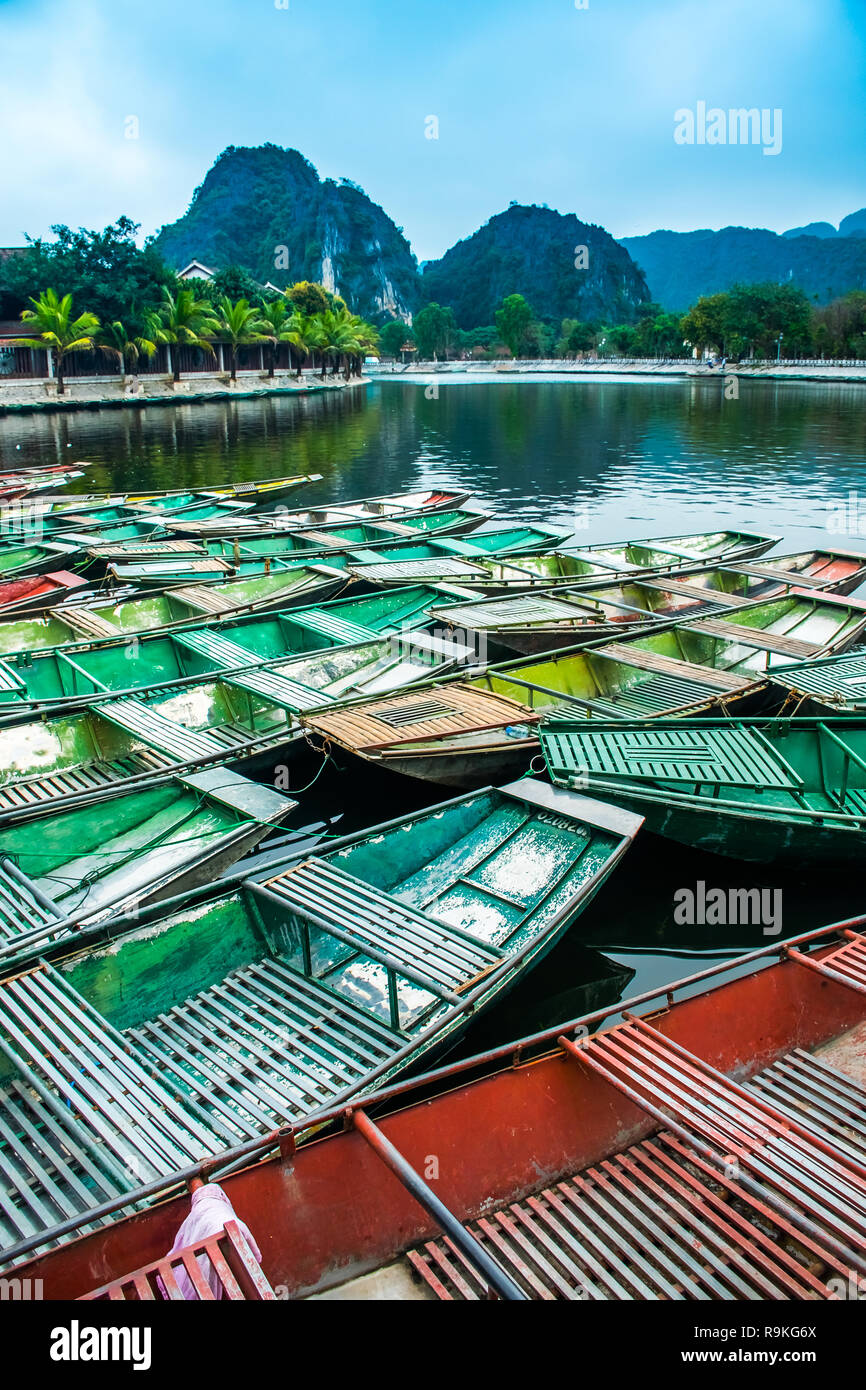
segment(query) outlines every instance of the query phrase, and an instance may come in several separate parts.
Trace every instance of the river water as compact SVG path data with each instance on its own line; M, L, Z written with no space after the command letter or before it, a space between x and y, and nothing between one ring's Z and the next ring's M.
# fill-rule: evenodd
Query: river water
M440 377L386 380L355 390L298 396L0 418L0 468L86 459L94 465L70 490L178 487L317 471L324 480L297 494L300 501L340 500L434 484L472 490L495 516L571 525L584 542L735 527L777 535L788 549L822 545L866 551L866 389L857 385L746 381L735 399L726 398L723 379L520 379L498 376L492 379ZM561 947L469 1036L466 1047L491 1044L694 971L713 959L772 941L759 928L683 927L674 923L674 893L703 879L708 886L782 888L785 936L866 908L859 883L808 873L784 874L773 865L745 867L648 838L637 845ZM329 769L305 798L294 822L326 817L333 831L355 829L436 798L422 787L389 780L370 782Z

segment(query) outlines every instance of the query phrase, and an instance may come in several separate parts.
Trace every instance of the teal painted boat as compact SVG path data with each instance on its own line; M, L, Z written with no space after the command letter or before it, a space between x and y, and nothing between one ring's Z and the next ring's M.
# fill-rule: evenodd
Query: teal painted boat
M593 722L557 718L544 721L540 732L545 761L555 784L580 788L645 816L648 829L684 844L746 861L848 866L862 864L866 843L866 721L859 719L809 719Z
M194 554L173 557L166 555L161 558L111 562L105 566L109 580L121 588L129 586L141 589L164 589L168 587L219 584L238 577L247 578L266 576L279 571L284 572L316 562L320 557L309 552L305 557L284 563L274 558L232 561ZM329 554L326 561L330 567L345 568L345 558L338 554Z
M533 588L578 587L615 578L719 564L737 564L770 548L779 538L740 532L727 531L646 541L587 546L579 550L554 549L532 553L501 552L504 558L473 556L463 551L464 563L455 555L443 556L439 565L425 558L414 563L405 552L390 563L382 558L352 559L349 568L357 578L376 584L450 581L491 596ZM476 545L480 536L471 538Z
M474 652L458 643L430 638L423 630L356 645L323 649L290 660L212 676L198 681L167 682L86 701L61 701L35 717L30 706L8 707L0 728L0 818L27 818L34 808L49 802L92 800L108 784L152 781L171 771L225 764L236 770L273 779L305 741L300 721L301 712L340 704L346 700L404 688L433 676L472 668Z
M475 558L495 554L518 554L539 549L567 536L568 532L540 526L496 526L473 532L468 540L455 536L438 539L430 532L431 539L425 541L407 527L403 533L396 531L396 523L360 523L330 529L311 529L301 533L284 534L276 531L269 534L216 539L205 541L206 554L223 558L243 559L258 555L272 555L280 558L310 551L328 552L338 550L349 553L355 563L387 563L390 559L414 561L453 557Z
M26 539L66 539L70 534L87 536L89 542L142 538L160 532L175 517L188 518L191 526L209 519L222 518L226 523L238 525L246 513L253 511L252 505L238 502L187 502L175 510L141 505L84 507L72 511L68 507L36 501L19 507L7 506L4 516L4 539L19 537Z
M83 949L57 963L58 948L29 969L12 969L0 982L0 1119L30 1155L0 1212L0 1250L57 1223L56 1209L82 1216L104 1202L258 1137L343 1104L437 1055L532 969L567 932L622 862L640 827L640 818L539 783L522 782L509 788L487 789L331 844L322 854L277 863L268 875L191 895L90 930Z
M282 569L250 577L241 576L219 583L115 595L91 591L80 577L77 583L85 588L86 600L75 602L75 590L56 584L58 599L70 598L52 609L5 620L0 607L0 653L41 650L87 639L120 637L126 634L140 634L181 625L199 625L208 620L223 620L229 617L326 601L346 586L348 576L332 566L316 564ZM27 603L28 608L48 609L52 597L45 584ZM0 583L0 605L4 586Z
M675 717L716 709L740 713L765 701L770 674L780 652L790 654L790 644L806 640L789 634L806 630L823 651L850 644L864 631L866 609L850 600L811 595L753 605L716 617L673 626L641 636L492 665L478 677L431 685L398 696L309 713L303 719L310 732L364 760L414 778L461 788L520 774L538 750L537 720L554 712L597 718Z
M195 681L211 673L252 673L259 666L269 668L255 679L275 681L291 658L336 647L352 647L345 662L325 663L325 687L332 689L339 668L345 677L346 693L354 693L357 679L364 690L377 671L387 689L392 678L401 684L403 674L416 678L435 669L467 664L470 649L463 643L414 631L428 623L429 592L417 589L411 592L343 599L313 608L224 618L218 625L203 624L67 644L61 647L7 654L0 664L0 703L12 714L27 707L82 703L105 693L139 691L151 686L170 687Z
M252 849L289 814L298 802L219 767L183 777L168 777L155 786L124 792L122 788L104 789L101 798L85 806L57 809L50 803L43 805L37 819L0 829L0 961L40 952L50 945L73 939L84 928L116 912L131 913L145 904L211 881Z

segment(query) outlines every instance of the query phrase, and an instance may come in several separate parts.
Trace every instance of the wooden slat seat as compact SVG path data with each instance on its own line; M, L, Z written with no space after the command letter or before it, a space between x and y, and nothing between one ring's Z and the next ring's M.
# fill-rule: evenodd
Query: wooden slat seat
M762 578L784 584L791 584L801 588L808 588L823 589L828 581L793 569L789 570L783 567L775 566L770 562L754 562L737 564L736 569L751 576Z
M241 646L217 631L196 628L191 630L173 633L173 641L177 646L201 656L213 664L215 668L233 669L256 663L258 658L249 650Z
M167 754L180 762L209 757L220 752L220 745L207 733L202 733L169 720L155 709L130 696L120 700L106 702L98 707L99 715L131 733L147 745Z
M234 606L229 598L213 589L203 585L191 585L172 589L173 596L188 604L193 608L202 612L213 613L219 613L231 610Z
M75 635L88 639L113 638L118 636L119 630L116 626L100 615L85 607L71 607L59 609L56 614L70 629Z
M691 584L683 580L668 578L666 582L660 579L641 581L651 588L675 595L681 595L711 606L738 608L743 607L748 601L747 597L695 584Z
M311 609L291 613L291 621L301 627L340 644L355 644L379 639L379 634L373 629L351 621L335 613L330 613L324 610Z
M728 641L736 641L744 645L792 657L808 658L821 650L820 644L739 624L721 619L702 619L688 624L688 630L697 631L709 636L722 638Z
M377 582L391 582L410 583L420 580L448 578L482 581L490 581L490 573L480 566L457 557L450 557L443 554L442 558L398 561L358 562L348 564L348 572L356 578Z
M225 685L253 694L294 712L315 709L333 702L333 697L326 693L289 678L274 670L259 669L240 673L225 678Z
M141 749L119 758L109 760L99 759L79 764L73 768L60 769L31 778L17 779L0 788L0 814L58 801L68 797L97 793L106 787L126 779L160 771L173 765L179 760L152 749Z
M703 687L724 691L736 691L751 683L751 678L745 678L734 673L670 657L629 644L621 643L610 643L598 649L592 654L614 659L635 668L682 680Z
M427 916L326 861L312 857L269 881L265 887L298 912L359 951L408 974L409 978L438 996L449 997L495 966L503 957L502 951L449 924Z

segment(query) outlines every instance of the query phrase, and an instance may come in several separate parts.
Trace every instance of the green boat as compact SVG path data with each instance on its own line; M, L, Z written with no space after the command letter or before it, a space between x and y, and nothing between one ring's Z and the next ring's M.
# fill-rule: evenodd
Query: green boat
M0 546L0 580L80 568L85 559L85 553L81 546L73 543L47 541L23 545L8 544Z
M0 1251L74 1214L82 1217L102 1204L251 1140L348 1102L441 1052L551 951L622 862L641 825L640 818L538 782L484 790L331 844L322 854L284 861L265 875L191 895L91 929L81 950L57 962L62 946L29 968L11 967L0 981L0 1120L18 1182L9 1185L0 1214Z
M163 558L110 562L105 566L109 582L122 588L128 586L144 589L184 586L201 586L224 582L238 577L247 578L266 576L279 571L284 573L301 566L307 567L318 560L318 555L307 554L304 558L284 563L277 559L266 558L234 562L193 554L173 557L164 554ZM327 562L330 567L345 568L345 558L339 554L328 554Z
M106 788L99 800L88 805L58 809L49 802L42 807L37 820L0 827L0 961L40 952L54 942L72 939L86 926L103 920L114 911L127 913L188 888L209 883L258 844L298 804L279 792L256 784L220 767L185 776L166 777L157 785L126 792L121 788Z
M536 525L499 526L473 532L467 541L455 536L420 540L417 532L400 534L387 530L393 523L358 523L325 531L312 529L302 533L283 533L275 531L269 534L210 540L205 542L206 552L212 556L240 559L266 554L281 558L306 551L325 552L338 549L351 555L354 563L388 563L390 559L412 561L451 557L475 558L492 554L519 554L550 546L552 539L563 539L570 533Z
M557 785L580 788L645 816L648 829L684 844L746 861L845 866L861 865L866 847L866 721L859 719L779 719L674 721L613 723L556 718L545 721L539 732L549 774Z
M840 714L859 714L866 711L866 653L859 649L845 655L782 665L773 671L772 684L778 687L786 694L785 713L820 713L830 711Z
M86 601L76 602L74 589L69 600L50 611L4 620L0 609L0 653L41 650L87 639L117 637L184 625L200 624L205 620L219 620L243 614L324 602L346 586L348 576L332 566L316 564L275 570L250 577L241 576L219 583L129 594L93 593L88 589ZM41 601L37 596L32 607Z
M735 569L715 568L689 572L685 577L669 575L654 579L595 583L574 590L554 588L454 603L431 608L431 616L449 626L486 634L487 640L513 652L532 655L607 637L624 637L651 630L661 623L726 612L746 606L769 592L779 596L790 596L795 586L756 577Z
M850 600L810 595L750 605L725 615L672 626L641 636L492 665L475 679L454 679L384 699L308 712L303 721L309 731L365 761L420 780L463 787L520 774L538 750L538 720L552 711L595 718L675 717L716 709L744 712L765 702L770 673L780 651L790 655L791 631L808 630L826 652L854 642L866 626L866 609Z
M775 556L767 560L752 561L742 564L740 571L770 586L794 582L801 588L825 590L841 594L850 594L866 581L866 556L857 552L819 549ZM773 596L769 591L766 596Z
M228 524L239 524L244 515L253 510L252 505L238 502L185 502L175 510L141 505L94 506L71 510L58 504L42 504L39 500L17 507L8 507L4 520L4 536L63 539L70 533L84 533L89 537L117 540L151 534L164 528L172 518L181 516L193 525L222 518Z
M380 641L320 650L295 659L201 679L158 685L83 702L67 702L35 718L27 705L9 711L0 723L0 818L25 818L46 802L93 800L108 784L152 781L172 771L224 764L242 772L273 778L305 744L299 716L305 711L339 705L348 698L379 694L473 666L474 651L457 643L434 639L422 631L401 633Z
M321 547L339 547L345 543L340 536L344 529L373 527L377 539L390 537L394 539L411 538L426 534L433 536L461 535L472 531L490 519L486 512L462 508L382 518L355 518L337 513L331 521L301 520L305 516L316 518L316 512L289 514L279 512L267 516L255 514L236 520L229 515L201 520L186 512L175 516L166 522L166 528L175 534L211 538L257 535L262 536L289 533L306 537Z
M366 689L373 672L381 671L385 683L402 672L423 672L465 663L469 649L462 643L413 631L428 624L429 591L419 589L343 599L313 608L224 618L218 625L202 624L75 643L41 650L9 653L0 662L0 703L9 714L34 705L83 704L102 694L138 691L151 686L177 687L212 673L246 673L251 681L256 667L269 668L255 679L276 678L292 658L337 647L352 647L345 666L347 692L356 686L348 672L366 673L359 689ZM330 689L335 678L328 675L325 684ZM323 669L336 671L336 665L326 663Z
M405 552L391 561L381 559L350 560L349 570L359 579L375 584L450 581L491 596L533 588L578 587L625 575L636 576L710 564L737 564L770 548L779 538L741 532L727 531L645 541L587 546L579 550L556 549L509 558L516 551L500 552L505 558L472 556L466 551L462 565L457 556L443 557L439 565L426 559L415 562Z

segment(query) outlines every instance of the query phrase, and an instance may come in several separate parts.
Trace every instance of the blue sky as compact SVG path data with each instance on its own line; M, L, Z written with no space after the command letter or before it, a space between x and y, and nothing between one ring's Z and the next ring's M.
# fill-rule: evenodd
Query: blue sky
M814 220L834 221L866 204L866 0L589 0L586 10L564 0L287 0L136 0L0 0L0 171L0 245L21 244L23 233L44 234L53 221L98 227L126 212L148 233L181 214L208 167L226 144L278 143L299 148L324 175L354 179L402 225L420 259L436 256L513 201L541 202L603 225L616 235L734 224L785 229ZM783 148L775 158L752 146L679 146L673 141L674 111L702 101L709 106L782 108ZM425 118L438 116L439 140L425 140ZM139 139L124 138L124 121L137 115Z

